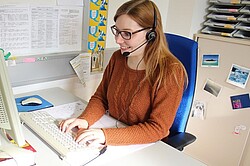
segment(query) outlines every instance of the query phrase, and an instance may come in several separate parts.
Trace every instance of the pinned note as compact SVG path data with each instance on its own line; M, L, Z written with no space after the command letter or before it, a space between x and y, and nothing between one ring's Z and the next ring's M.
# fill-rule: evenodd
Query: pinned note
M88 79L90 75L91 56L91 54L89 53L82 53L80 54L70 61L70 63L77 75L82 84L85 85L85 81L88 80Z
M6 62L7 66L16 66L16 60L14 59L12 60L7 60Z
M233 133L236 135L239 135L241 131L242 130L246 130L246 126L244 125L240 125L236 126Z
M36 60L36 58L31 57L29 58L24 58L23 61L25 63L34 63Z
M191 117L195 117L203 120L205 119L205 117L206 103L203 101L196 100L195 102L194 100L194 104L193 102L191 113L192 111L191 116Z

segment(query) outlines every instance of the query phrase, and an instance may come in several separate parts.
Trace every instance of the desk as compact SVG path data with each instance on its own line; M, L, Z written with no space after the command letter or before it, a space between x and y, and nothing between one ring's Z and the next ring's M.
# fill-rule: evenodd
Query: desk
M138 150L133 152L122 155L117 155L120 149L125 147L117 147L113 146L108 148L107 152L106 152L98 158L88 165L94 166L101 165L105 166L107 165L111 166L132 165L130 166L137 165L150 166L154 165L161 166L159 165L181 166L185 165L198 166L206 166L202 163L169 146L160 141L153 144L149 144L149 145L143 148L137 148ZM64 166L69 165L63 161L48 147L37 137L31 132L27 128L23 127L26 139L37 151L36 157L36 161L37 165L42 166L58 166L56 165ZM56 106L58 105L76 101L81 99L77 97L68 92L65 91L60 88L50 88L52 89L47 89L28 93L16 95L16 97L19 97L28 95L32 95L36 94L41 96L52 103Z
M118 158L112 161L108 162L103 165L114 166L118 166L116 165L123 166L142 166L140 165L147 166L204 166L206 165L200 162L201 161L196 160L185 154L175 149L161 141L158 142L145 148L129 154L123 157Z

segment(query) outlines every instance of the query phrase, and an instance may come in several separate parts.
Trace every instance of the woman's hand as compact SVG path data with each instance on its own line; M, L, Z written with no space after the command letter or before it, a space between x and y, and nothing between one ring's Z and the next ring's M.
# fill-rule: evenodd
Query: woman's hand
M104 133L102 129L90 129L84 130L86 129L80 129L77 133L76 138L75 136L75 141L79 143L79 144L83 144L87 143L88 146L98 146L100 144L105 144L105 140L106 141Z
M73 128L77 127L79 129L87 129L88 127L88 122L84 119L75 118L71 118L71 119L64 120L60 122L59 127L62 132L66 132L66 133L71 131Z
M104 133L102 130L103 129L88 129L88 122L84 119L75 118L71 118L71 119L64 120L60 122L59 127L61 131L66 132L66 133L71 131L73 128L77 127L77 129L78 129L76 133L74 133L75 139L76 142L80 144L86 144L89 146L93 146L101 144L105 144L106 141Z

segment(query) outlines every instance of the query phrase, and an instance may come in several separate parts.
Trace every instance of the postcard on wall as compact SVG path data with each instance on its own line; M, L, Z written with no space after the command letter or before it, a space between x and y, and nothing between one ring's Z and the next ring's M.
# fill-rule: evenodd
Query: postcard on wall
M104 52L103 50L101 51L96 51L91 54L91 72L97 72L95 71L99 72L97 71L103 71L103 66L104 56Z
M205 117L206 103L203 101L195 100L192 106L191 115L191 117L195 117L203 120L205 119Z
M222 89L222 86L221 86L213 81L209 79L208 78L203 88L203 90L215 96L215 97L219 97L218 96Z
M233 109L237 109L250 108L250 103L249 92L248 94L244 94L238 95L230 96L232 107Z
M202 62L201 66L204 67L219 67L219 54L204 54L202 57Z
M228 76L227 81L228 83L232 84L241 88L245 88L249 78L250 69L234 64L232 64L232 66Z
M70 63L72 67L76 73L79 79L83 85L87 85L86 84L85 82L89 79L90 73L91 58L91 54L89 53L82 53L80 54L71 60Z

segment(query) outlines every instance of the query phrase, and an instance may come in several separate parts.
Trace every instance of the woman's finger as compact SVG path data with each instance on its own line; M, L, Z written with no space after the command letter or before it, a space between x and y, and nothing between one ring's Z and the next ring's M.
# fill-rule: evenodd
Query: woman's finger
M85 131L78 133L75 139L76 142L80 144L86 144L87 145L95 139L97 138L95 137L94 133L90 132L83 132Z

